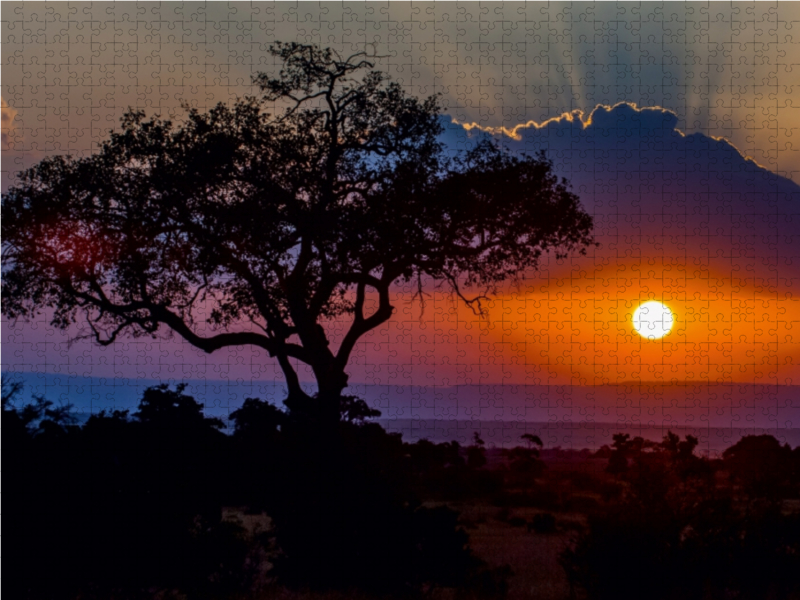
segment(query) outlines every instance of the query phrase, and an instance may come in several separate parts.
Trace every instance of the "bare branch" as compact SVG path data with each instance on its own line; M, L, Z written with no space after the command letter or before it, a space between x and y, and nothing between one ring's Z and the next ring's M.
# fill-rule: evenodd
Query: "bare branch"
M450 283L452 291L474 312L472 313L483 318L488 318L488 312L483 306L482 302L490 300L489 296L485 294L480 294L472 298L468 298L462 293L459 282L455 276L449 274L445 274L446 280Z
M379 307L370 317L364 318L362 313L361 318L356 317L344 338L336 355L336 362L343 369L346 365L358 339L367 332L379 326L390 319L394 311L390 301L389 290L390 281L380 281L370 278L374 282L379 295ZM363 283L358 285L362 295L362 306L363 304Z

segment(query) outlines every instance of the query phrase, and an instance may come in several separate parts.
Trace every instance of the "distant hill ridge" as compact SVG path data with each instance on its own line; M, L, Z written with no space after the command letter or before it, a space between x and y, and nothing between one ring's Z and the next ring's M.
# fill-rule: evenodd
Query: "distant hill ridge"
M786 428L800 427L800 386L774 385L770 384L687 382L680 383L627 382L616 385L586 386L564 385L502 385L498 384L447 386L353 384L345 391L363 398L387 419L423 419L556 422L612 422L655 423L679 426ZM73 403L78 412L93 413L105 409L135 408L144 390L151 385L187 383L187 393L203 404L209 415L223 416L241 406L245 398L255 397L280 405L286 392L282 382L259 381L192 380L177 378L165 382L147 379L93 378L54 373L2 372L3 379L17 379L25 384L24 398L33 393L42 394L50 400Z
M726 384L703 382L627 382L616 385L588 386L556 385L515 385L411 386L354 384L346 392L360 396L383 414L379 420L388 430L402 433L407 442L425 438L435 442L455 440L465 444L471 442L472 431L479 431L489 445L514 446L522 433L537 433L548 447L597 449L604 444L610 444L613 433L623 432L659 441L667 430L684 435L688 433L701 438L700 448L712 452L724 450L746 434L770 433L793 447L800 444L800 386L738 383ZM93 378L58 373L2 372L2 380L20 380L24 383L23 399L29 399L31 393L41 394L54 402L72 403L81 421L104 409L135 409L145 388L162 382L147 379ZM281 404L285 390L281 382L267 381L182 380L175 379L164 383L188 383L186 392L204 405L206 414L224 419L250 396Z

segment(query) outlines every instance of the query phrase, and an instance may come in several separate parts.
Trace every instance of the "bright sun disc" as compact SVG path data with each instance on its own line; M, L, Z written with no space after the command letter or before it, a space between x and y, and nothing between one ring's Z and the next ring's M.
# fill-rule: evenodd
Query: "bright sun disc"
M651 339L657 339L666 335L671 329L674 323L674 318L672 313L667 306L657 301L650 301L642 304L635 311L633 317L633 325L636 331L642 336Z

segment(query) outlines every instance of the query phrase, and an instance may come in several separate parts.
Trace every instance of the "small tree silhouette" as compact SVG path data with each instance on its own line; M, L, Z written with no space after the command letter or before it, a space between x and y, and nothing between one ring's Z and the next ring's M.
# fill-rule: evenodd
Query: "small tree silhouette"
M633 447L629 434L622 434L620 433L613 436L613 450L609 458L609 462L606 471L612 474L621 474L627 472L628 468L628 459Z
M539 437L535 435L526 433L520 436L520 439L526 442L526 447L518 446L511 449L504 450L503 453L507 460L511 471L522 486L525 492L528 493L536 478L540 476L545 469L546 465L540 458L540 453L539 448L543 447L543 443Z
M536 435L527 433L520 436L520 440L521 439L526 442L528 449L531 449L534 444L540 447L543 447L543 443L540 437ZM538 450L537 455L538 457Z
M485 441L480 436L478 432L473 432L473 444L467 448L467 466L472 469L479 469L486 465L487 460L486 457Z

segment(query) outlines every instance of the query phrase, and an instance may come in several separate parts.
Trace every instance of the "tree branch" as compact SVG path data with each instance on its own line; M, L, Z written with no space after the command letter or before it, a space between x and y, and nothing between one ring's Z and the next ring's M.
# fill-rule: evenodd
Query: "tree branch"
M124 320L123 326L133 325L141 327L150 333L156 330L147 323L164 323L192 345L208 353L225 347L243 345L252 345L265 349L271 357L283 354L310 364L308 353L301 345L287 343L283 340L252 332L237 332L223 333L208 337L197 335L182 318L165 307L148 302L134 302L121 306L97 298L70 286L73 295L95 306L101 311L110 313ZM134 315L140 311L146 311L149 316L143 317ZM119 333L120 329L114 332L114 339ZM97 329L90 324L94 332Z
M341 344L335 358L337 364L340 368L344 369L358 339L367 332L377 327L390 319L394 311L394 307L390 304L389 290L390 280L381 281L371 277L365 277L364 282L360 283L357 292L357 303L360 298L363 310L364 290L365 282L371 279L370 285L376 288L379 294L379 307L370 317L364 318L362 311L358 311L351 326Z
M277 358L285 377L288 389L288 396L293 397L305 395L296 372L285 354L278 354Z
M489 300L489 295L481 294L472 298L467 298L462 292L456 277L445 272L444 276L450 284L453 291L473 312L476 315L482 317L487 317L487 310L482 306L482 301Z

